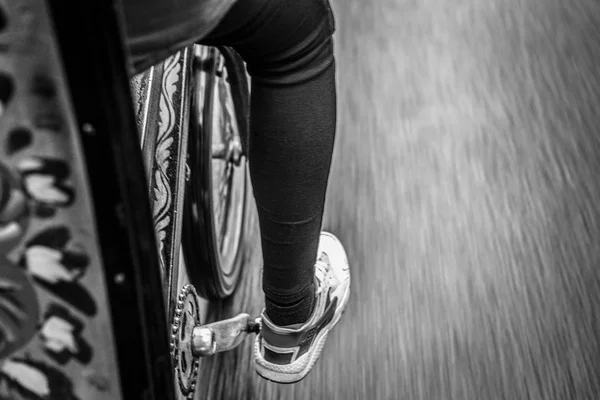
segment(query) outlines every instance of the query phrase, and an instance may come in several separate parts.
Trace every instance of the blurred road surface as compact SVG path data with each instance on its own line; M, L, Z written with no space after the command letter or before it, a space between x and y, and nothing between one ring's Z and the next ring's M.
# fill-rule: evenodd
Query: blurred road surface
M270 399L543 400L598 399L600 391L600 321L600 136L600 2L589 0L334 0L338 26L336 41L339 72L339 132L329 192L325 228L335 231L347 246L353 270L353 292L347 313L330 337L320 361L306 380L293 386L280 386L259 380L251 367L251 344L203 363L200 399ZM259 282L260 253L254 248L240 291L229 303L213 307L212 319L243 311L259 314L262 298ZM250 234L257 235L255 223Z

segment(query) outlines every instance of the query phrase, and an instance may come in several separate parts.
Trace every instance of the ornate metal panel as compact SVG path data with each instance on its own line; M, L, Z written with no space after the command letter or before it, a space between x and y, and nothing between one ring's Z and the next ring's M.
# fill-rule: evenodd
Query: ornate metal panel
M190 47L176 53L159 65L134 78L132 82L132 88L134 92L134 107L137 111L141 144L150 187L150 198L165 292L170 315L174 313L175 301L181 287L179 272L185 269L180 265L181 227L184 182L186 174L187 136L189 113L189 96L190 84L189 80L192 56Z
M0 118L0 265L0 399L46 399L50 400L91 399L120 399L119 366L117 360L101 254L96 234L91 195L87 184L77 126L74 120L54 35L44 1L39 0L20 0L1 3L0 18L0 92L2 114Z
M136 120L143 125L150 112L146 106L132 111L114 3L101 0L82 2L71 0L21 0L0 3L0 399L93 400L136 398L168 400L175 397L168 346L168 316L164 309L157 250L141 155L136 145ZM138 92L149 98L152 79L141 75Z

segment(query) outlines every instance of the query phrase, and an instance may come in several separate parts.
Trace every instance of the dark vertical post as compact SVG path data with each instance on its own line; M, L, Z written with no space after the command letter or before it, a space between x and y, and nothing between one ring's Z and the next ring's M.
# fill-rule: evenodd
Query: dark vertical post
M99 239L107 283L117 348L124 399L173 399L174 392L168 344L168 327L146 180L135 122L117 5L115 1L97 0L78 1L47 0L58 41L59 49L78 126L93 200Z

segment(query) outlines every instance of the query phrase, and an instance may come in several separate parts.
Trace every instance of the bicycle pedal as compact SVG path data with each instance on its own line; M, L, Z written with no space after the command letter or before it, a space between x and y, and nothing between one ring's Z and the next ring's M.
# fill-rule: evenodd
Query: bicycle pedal
M260 318L252 318L248 313L242 313L234 317L204 325L193 327L191 342L192 350L192 354L197 357L204 357L213 355L217 353L230 350L236 347L250 334L255 333L259 333L261 323Z

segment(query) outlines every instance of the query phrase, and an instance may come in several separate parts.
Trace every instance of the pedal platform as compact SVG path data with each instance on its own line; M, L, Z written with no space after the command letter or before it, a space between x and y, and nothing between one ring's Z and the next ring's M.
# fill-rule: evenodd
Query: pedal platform
M171 326L171 340L170 347L176 380L179 384L181 392L187 399L192 399L197 381L199 370L200 358L209 356L236 348L249 334L259 333L261 325L261 318L252 318L248 313L241 313L234 317L204 325L200 325L200 308L199 297L193 285L187 284L180 290Z

